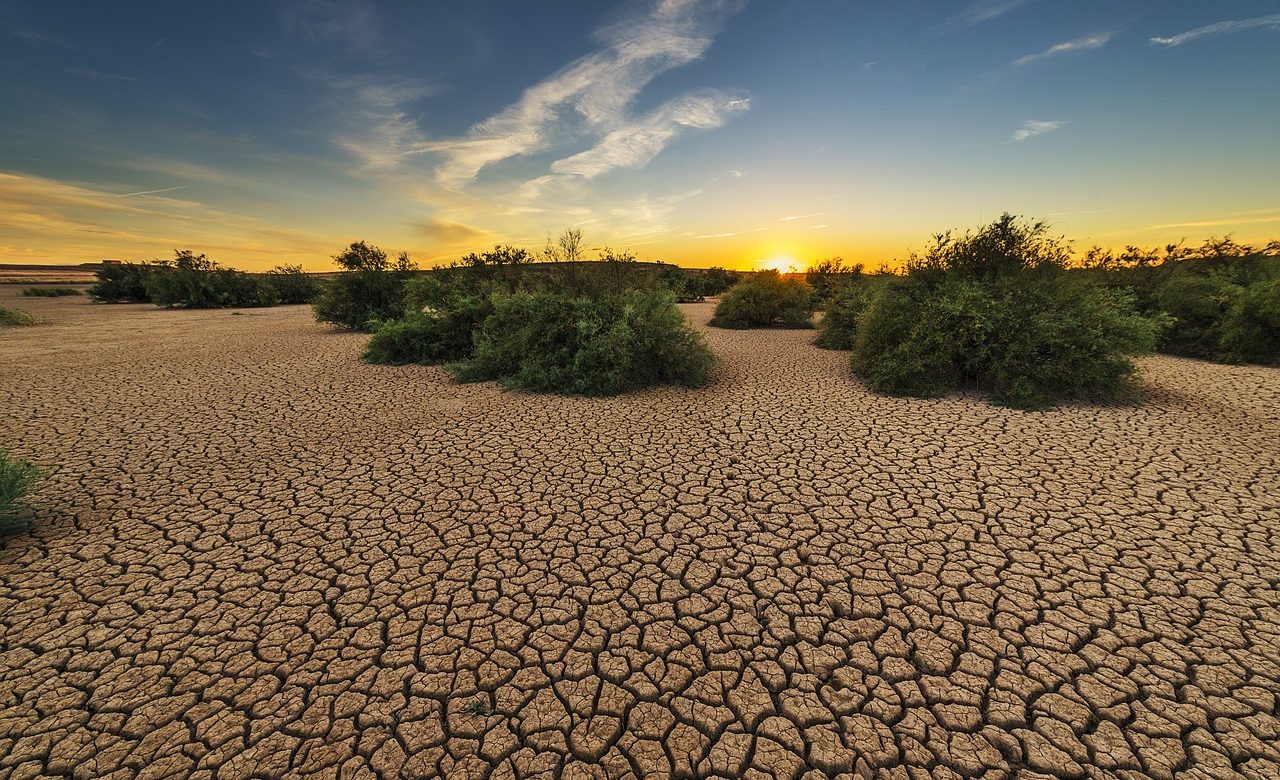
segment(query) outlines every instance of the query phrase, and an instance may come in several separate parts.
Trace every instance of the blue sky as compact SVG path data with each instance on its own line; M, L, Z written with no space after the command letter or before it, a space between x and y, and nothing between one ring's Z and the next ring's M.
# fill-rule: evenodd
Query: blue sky
M0 2L0 262L64 262L164 256L177 246L199 249L228 264L251 269L295 261L319 270L344 243L362 237L433 263L500 241L534 245L566 225L582 226L592 244L629 248L644 258L745 267L779 255L804 263L833 254L874 265L922 245L934 231L977 224L1006 210L1047 219L1079 244L1154 244L1232 232L1245 241L1280 235L1280 2L1065 2L1061 0L954 2L721 1L392 3L284 0L251 4Z

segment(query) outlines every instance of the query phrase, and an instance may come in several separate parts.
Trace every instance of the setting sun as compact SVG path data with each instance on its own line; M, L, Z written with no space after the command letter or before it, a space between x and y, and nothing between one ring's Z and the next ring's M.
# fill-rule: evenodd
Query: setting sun
M791 273L795 273L801 270L801 264L791 257L779 255L757 263L757 270L773 270L783 274Z

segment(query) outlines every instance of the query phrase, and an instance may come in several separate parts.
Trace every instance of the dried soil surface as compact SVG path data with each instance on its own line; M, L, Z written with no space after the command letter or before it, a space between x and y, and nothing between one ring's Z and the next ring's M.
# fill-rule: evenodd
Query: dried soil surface
M597 400L506 393L491 385L453 386L439 368L366 366L358 360L363 338L319 328L301 306L243 312L164 312L148 306L93 306L83 299L14 299L47 324L0 332L0 436L49 467L33 532L6 539L0 552L0 778L63 777L825 777L1280 777L1280 371L1159 358L1143 362L1150 398L1142 408L1072 407L1038 415L998 409L973 396L921 401L873 396L847 373L847 355L814 349L803 331L708 331L721 362L711 387ZM686 307L702 323L709 305Z

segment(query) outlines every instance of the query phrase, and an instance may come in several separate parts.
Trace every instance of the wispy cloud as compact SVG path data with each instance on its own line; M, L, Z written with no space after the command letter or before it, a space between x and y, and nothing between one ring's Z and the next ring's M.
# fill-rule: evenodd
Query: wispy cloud
M738 232L725 232L721 233L707 234L697 236L698 239L711 239L731 237L738 235Z
M180 185L165 188L126 193L121 194L117 196L122 198L156 194L187 189L190 185Z
M787 222L821 216L824 212L816 212L807 214L782 217L779 221Z
M636 168L647 164L679 133L687 129L710 129L722 126L729 117L750 107L750 99L730 93L711 91L679 98L634 121L625 122L617 129L610 132L591 149L554 162L550 169L556 173L577 175L589 179L618 168Z
M1168 37L1150 37L1150 44L1168 47L1174 47L1198 39L1262 28L1275 30L1280 29L1280 13L1241 20L1232 20L1217 22Z
M1027 120L1015 131L1009 140L1012 142L1020 142L1055 130L1064 126L1068 123L1064 121L1051 121Z
M603 47L579 59L526 90L517 102L474 126L464 137L423 143L417 151L440 156L435 178L444 186L458 189L473 180L484 167L512 157L534 154L583 136L599 138L599 146L558 161L559 172L593 177L613 167L643 164L657 154L681 128L718 127L728 115L750 106L746 96L718 92L678 97L645 117L631 118L630 107L641 91L658 75L703 57L722 21L741 7L741 2L695 2L691 0L662 0L652 5L648 13L629 16L598 32Z
M1040 52L1024 56L1013 61L1014 66L1021 66L1057 56L1082 51L1100 48L1108 43L1115 33L1104 32L1056 44Z
M946 20L939 28L939 32L948 32L982 23L996 19L1028 3L1032 0L978 0L971 3L960 12Z
M133 82L138 80L130 76L100 71L89 68L67 68L63 71L68 74L82 77L101 82Z
M1212 219L1155 225L1149 226L1144 230L1155 230L1185 228L1224 227L1252 224L1262 224L1280 222L1280 210L1269 209L1246 212L1242 214Z
M76 45L67 39L49 34L42 31L12 22L4 21L0 25L12 36L31 43L54 46L69 49L79 49Z

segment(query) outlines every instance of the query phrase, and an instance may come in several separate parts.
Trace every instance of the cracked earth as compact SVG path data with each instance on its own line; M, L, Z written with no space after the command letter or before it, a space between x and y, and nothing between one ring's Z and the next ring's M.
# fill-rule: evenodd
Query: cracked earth
M304 307L198 313L15 297L0 297L49 320L40 327L0 331L0 437L48 468L33 532L5 539L0 550L0 778L533 777L1280 778L1280 370L1154 358L1143 362L1149 399L1142 408L1069 407L1039 415L1000 409L967 395L925 401L874 396L849 375L846 354L818 351L800 331L706 331L721 364L705 390L661 389L613 399L550 398L450 383L439 368L366 366L358 360L364 338L317 327ZM684 307L701 324L711 306Z

